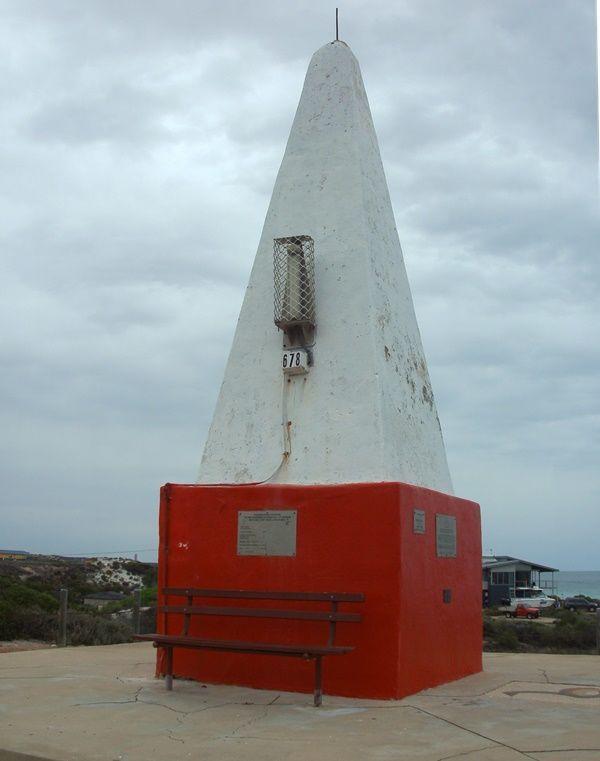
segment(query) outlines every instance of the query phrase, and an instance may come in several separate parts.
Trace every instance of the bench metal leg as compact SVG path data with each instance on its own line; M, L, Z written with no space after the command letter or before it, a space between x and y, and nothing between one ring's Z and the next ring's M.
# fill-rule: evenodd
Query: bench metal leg
M167 647L166 650L165 678L166 688L168 690L172 690L173 686L173 647Z
M321 706L322 702L322 659L320 655L315 658L315 676L314 699L314 706L317 707Z

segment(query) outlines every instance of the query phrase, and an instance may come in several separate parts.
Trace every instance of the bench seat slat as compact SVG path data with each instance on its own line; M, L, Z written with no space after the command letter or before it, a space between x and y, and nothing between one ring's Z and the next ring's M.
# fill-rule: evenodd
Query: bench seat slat
M135 640L152 641L157 645L173 646L194 649L204 649L234 651L249 653L277 654L294 656L315 655L339 655L349 653L355 649L351 646L324 646L312 644L306 645L295 644L291 645L286 645L270 643L229 640L220 640L197 638L186 636L154 634L133 635Z
M257 599L282 600L313 601L364 602L365 596L361 593L322 593L288 592L239 590L225 590L211 589L167 587L163 589L163 595L221 598Z
M284 619L347 622L359 623L361 619L361 614L320 611L306 611L287 609L279 609L236 607L204 606L165 605L158 607L159 612L172 613L180 613L194 615L203 615Z
M366 596L362 593L292 592L282 592L262 590L239 590L207 589L191 587L165 587L160 590L162 603L167 603L169 596L186 598L185 604L174 605L162 604L157 608L164 616L164 628L167 628L168 614L183 615L183 631L177 635L155 633L133 635L135 640L153 642L154 647L163 649L165 656L161 669L164 674L167 690L173 690L173 653L175 648L181 648L250 654L275 655L314 660L314 704L317 708L322 702L322 658L329 655L341 655L353 652L356 647L334 645L337 622L358 623L363 619L360 614L339 612L339 603L364 602ZM232 617L320 621L328 624L329 635L326 645L310 644L279 644L271 642L242 641L189 636L189 627L193 615L221 616ZM248 600L314 602L329 603L327 610L240 607L240 602ZM207 598L226 599L234 604L194 605L194 598Z

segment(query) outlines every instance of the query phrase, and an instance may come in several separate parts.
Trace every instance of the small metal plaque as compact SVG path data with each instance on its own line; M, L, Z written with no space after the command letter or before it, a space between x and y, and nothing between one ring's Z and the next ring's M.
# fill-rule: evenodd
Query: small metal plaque
M448 604L452 602L452 590L447 588L443 590L443 603Z
M296 538L297 510L253 510L251 511L238 511L237 555L245 556L296 556Z
M426 518L425 511L418 509L413 509L413 532L419 534L424 534L426 529Z
M442 514L436 514L436 548L438 557L456 557L457 553L457 544L456 517Z

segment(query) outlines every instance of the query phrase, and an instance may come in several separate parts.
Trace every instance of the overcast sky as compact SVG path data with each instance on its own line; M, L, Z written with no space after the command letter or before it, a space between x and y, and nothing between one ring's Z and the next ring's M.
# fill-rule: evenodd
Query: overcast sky
M272 188L312 52L333 37L334 7L322 2L159 0L1 1L0 6L0 133L1 365L0 546L56 553L98 553L156 548L158 489L163 482L193 482ZM600 569L600 333L599 329L600 233L595 171L597 159L595 19L593 0L374 0L342 3L340 32L360 61L378 135L457 494L482 503L484 548L570 569Z

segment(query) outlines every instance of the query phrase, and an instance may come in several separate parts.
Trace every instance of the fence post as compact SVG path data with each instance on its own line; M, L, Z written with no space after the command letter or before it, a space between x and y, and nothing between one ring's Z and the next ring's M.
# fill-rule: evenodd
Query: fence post
M67 621L68 599L68 589L61 588L59 593L60 595L59 616L58 639L57 646L62 647L67 646Z
M600 608L596 610L596 644L597 652L600 656Z
M141 589L136 589L134 592L133 620L134 628L134 634L141 634Z

